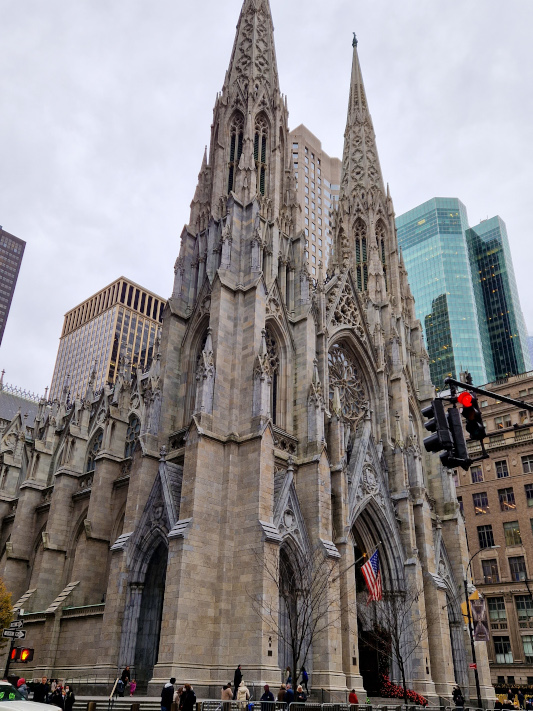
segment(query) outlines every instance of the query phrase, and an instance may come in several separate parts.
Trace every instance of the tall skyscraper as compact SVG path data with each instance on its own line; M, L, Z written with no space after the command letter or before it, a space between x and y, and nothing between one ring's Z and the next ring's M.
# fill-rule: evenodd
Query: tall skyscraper
M114 282L65 314L49 399L58 399L64 386L68 384L71 399L84 396L91 372L96 371L93 387L96 391L107 382L114 382L117 372L117 365L120 355L124 355L134 367L144 368L150 365L154 341L162 316L165 300L122 276Z
M309 262L312 277L318 276L318 266L321 261L325 268L332 249L333 237L331 214L339 197L341 170L342 165L340 159L331 157L323 151L320 140L302 124L289 133L291 145L293 171L296 179L296 191L299 204L303 206L303 226L306 243L306 258Z
M443 389L446 376L458 377L461 370L468 370L476 383L487 383L486 371L478 322L478 315L472 282L465 232L468 227L467 212L462 202L455 198L434 198L396 218L398 241L403 255L415 301L416 314L422 324L429 356L431 379L438 389Z
M4 230L0 227L0 344L1 344L19 272L26 243L22 240L12 235Z
M492 380L522 373L531 369L527 335L516 283L505 223L498 215L482 222L466 231L473 285L476 298L482 342L488 379Z

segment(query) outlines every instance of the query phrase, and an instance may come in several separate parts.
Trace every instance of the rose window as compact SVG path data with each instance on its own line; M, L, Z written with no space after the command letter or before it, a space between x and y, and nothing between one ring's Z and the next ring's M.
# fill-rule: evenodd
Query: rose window
M353 423L360 418L367 400L363 386L359 378L353 357L348 349L342 344L334 344L328 353L329 377L329 398L331 407L334 395L335 388L338 388L342 413L345 419Z

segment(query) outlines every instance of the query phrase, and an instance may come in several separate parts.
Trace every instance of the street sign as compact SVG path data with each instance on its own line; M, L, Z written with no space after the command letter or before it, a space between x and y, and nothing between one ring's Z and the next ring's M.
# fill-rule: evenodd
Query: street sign
M4 628L2 636L6 638L19 639L24 639L26 636L26 631L17 629Z
M475 663L470 663L469 666L470 669L477 669L477 664Z
M15 619L17 620L13 620L10 624L10 628L12 629L16 629L21 628L24 626L24 621L21 619Z

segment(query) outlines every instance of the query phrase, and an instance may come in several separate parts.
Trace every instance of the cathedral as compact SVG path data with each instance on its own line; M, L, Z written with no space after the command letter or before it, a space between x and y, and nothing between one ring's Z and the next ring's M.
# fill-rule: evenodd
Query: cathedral
M379 549L383 590L391 592L418 590L412 615L429 626L407 663L408 686L433 701L450 698L455 682L474 698L469 639L460 610L468 557L465 530L451 474L422 449L423 423L420 411L433 397L427 357L396 235L393 202L383 180L355 37L339 198L329 217L334 229L329 263L310 270L303 206L296 199L298 176L292 166L287 99L280 92L269 0L243 0L228 70L215 102L209 149L205 153L174 268L175 279L148 371L135 371L123 356L115 383L96 392L93 377L83 398L70 401L67 385L57 401L41 400L31 427L20 411L4 429L0 450L0 571L17 609L23 609L26 643L35 649L34 661L23 669L26 679L44 674L101 689L127 663L147 693L156 693L170 677L193 684L199 697L215 698L240 663L248 685L278 687L290 658L285 641L251 603L277 594L265 561L283 558L287 565L306 566L318 550L334 572L327 592L333 609L342 597L342 615L313 640L306 663L314 689L322 689L327 699L354 687L363 699L375 687L378 670L368 651L367 593L359 584L360 559ZM493 698L484 646L478 643L477 656L483 697ZM389 675L398 682L398 670L391 665Z

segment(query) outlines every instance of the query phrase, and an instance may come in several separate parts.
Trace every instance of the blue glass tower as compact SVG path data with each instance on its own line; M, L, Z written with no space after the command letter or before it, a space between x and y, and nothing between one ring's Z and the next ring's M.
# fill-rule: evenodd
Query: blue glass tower
M531 369L527 334L518 294L505 223L497 216L483 221L478 225L467 230L466 237L469 253L474 290L480 321L480 330L489 380L496 379L525 372Z
M416 313L422 324L429 356L432 381L438 389L443 389L446 376L458 377L461 370L468 370L472 375L474 383L481 384L488 380L486 371L465 233L468 226L466 209L462 202L455 198L434 198L396 218L397 233L415 302Z

